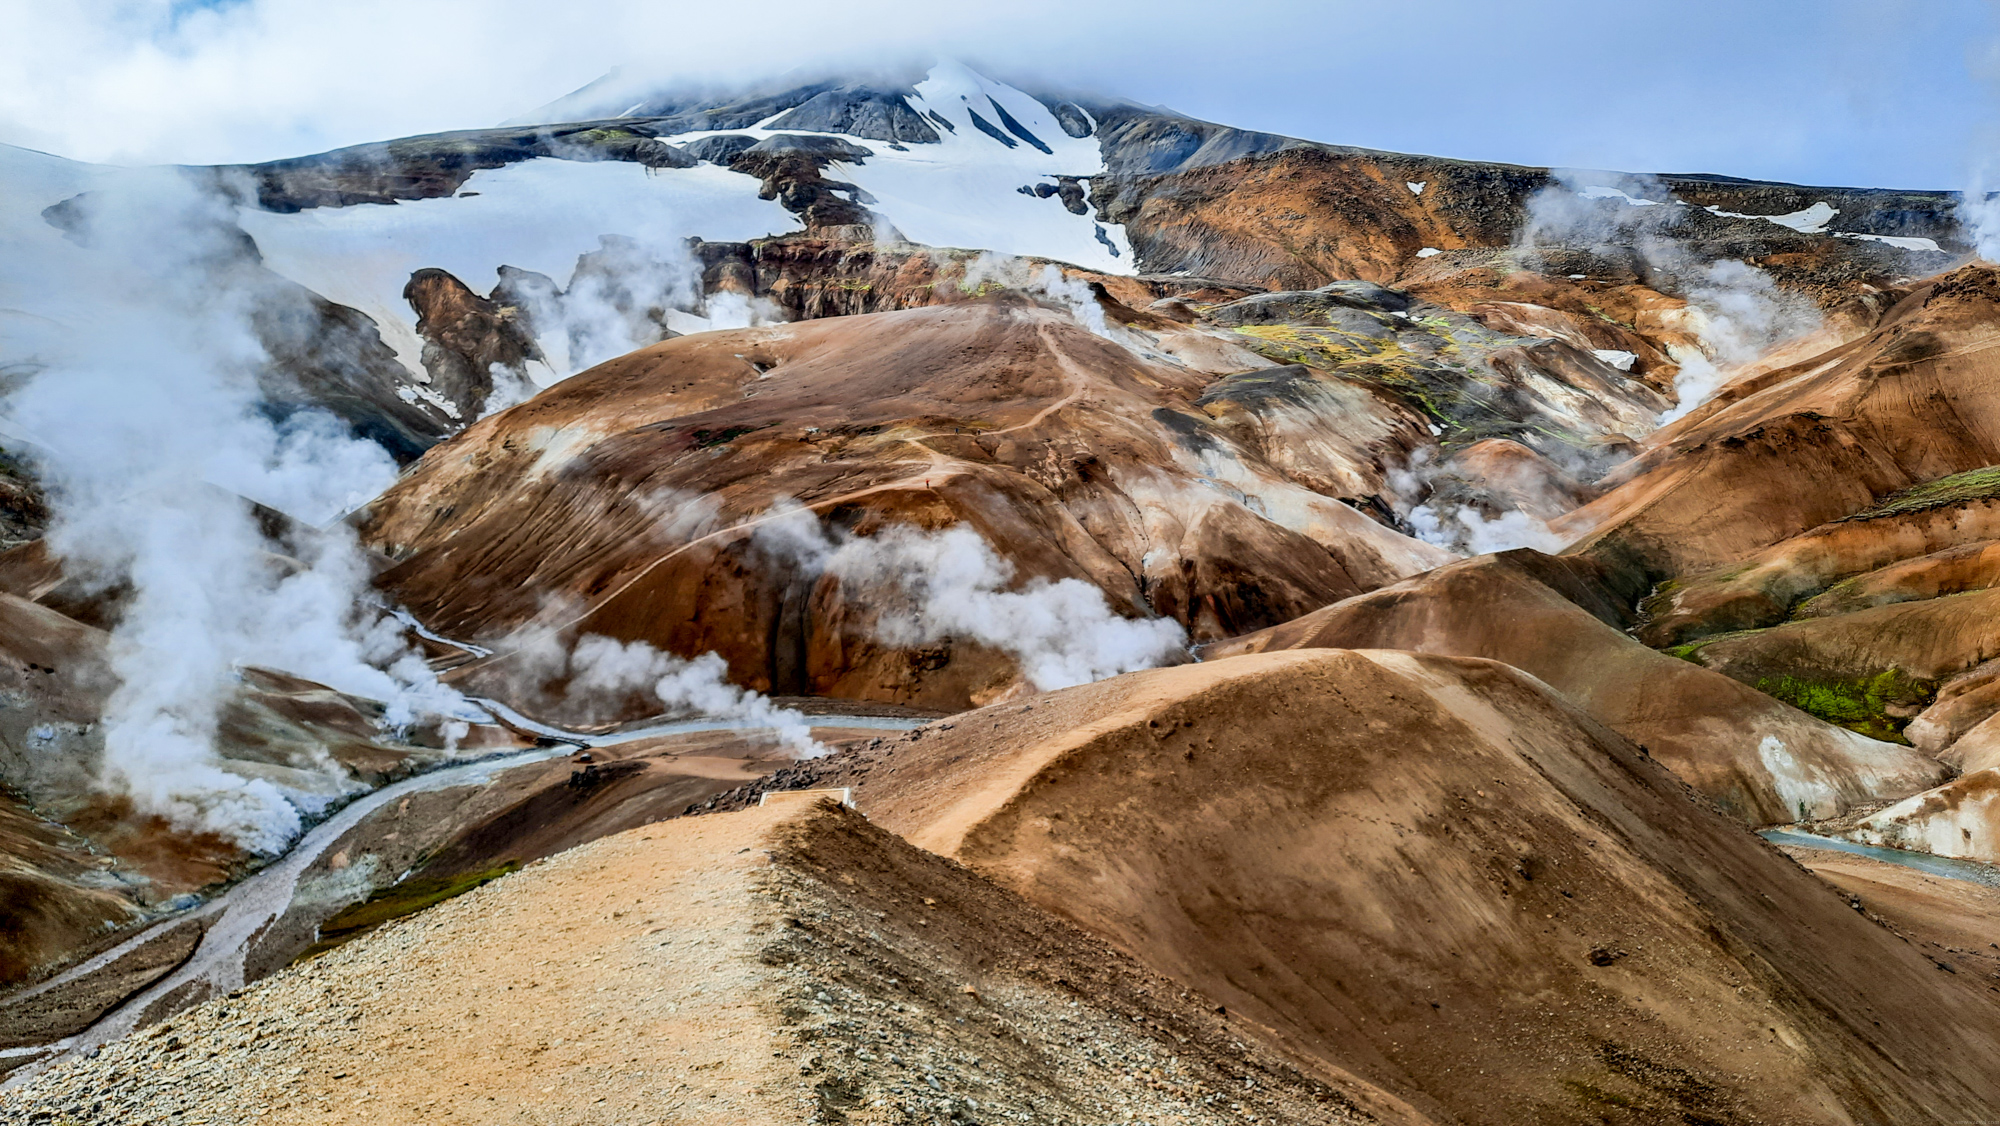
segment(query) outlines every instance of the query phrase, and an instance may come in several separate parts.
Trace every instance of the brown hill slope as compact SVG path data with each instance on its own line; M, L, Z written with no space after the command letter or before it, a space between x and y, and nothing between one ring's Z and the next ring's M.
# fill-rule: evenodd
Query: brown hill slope
M665 1121L712 1122L1149 1121L1422 1122L1391 1098L1324 1068L1316 1078L1197 996L953 864L914 849L844 809L799 804L647 827L561 855L190 1013L0 1096L10 1117L62 1111L81 1124L134 1122L173 1112L236 1122L264 1114L298 1125L403 1121L557 1121L587 1126Z
M1948 1122L1993 1105L1995 1003L1981 985L1947 974L1761 842L1690 795L1669 772L1520 673L1491 662L1380 652L1317 651L1264 655L1145 673L957 717L923 738L883 748L860 777L859 802L873 820L958 860L1106 936L1155 967L1434 1111L1461 1122Z
M1740 818L1759 825L1833 816L1855 805L1903 797L1945 780L1949 770L1920 754L1834 727L1715 671L1648 649L1623 633L1625 599L1604 581L1604 572L1586 559L1521 550L1459 562L1371 593L1344 600L1284 624L1211 647L1208 659L1288 649L1383 648L1499 660L1534 675L1605 724L1643 746L1684 780Z
M1344 277L1387 283L1421 277L1427 272L1420 250L1475 251L1513 246L1537 191L1559 190L1550 170L1292 142L1287 147L1221 161L1155 171L1112 158L1112 174L1092 180L1092 201L1101 219L1122 224L1144 269L1163 275L1179 271L1282 289L1307 289ZM1836 232L1894 234L1911 220L1926 233L1951 239L1947 199L1932 193L1896 193L1666 176L1655 189L1690 204L1677 215L1665 237L1702 262L1731 257L1768 268L1790 285L1820 292L1826 304L1893 278L1945 268L1957 252L1909 251L1874 241L1838 237ZM1799 211L1823 201L1836 209L1830 232L1809 234L1759 218Z
M1864 511L1902 489L2000 462L2000 367L1993 349L2000 313L2000 277L1990 266L1967 266L1920 286L1882 317L1881 325L1860 340L1756 380L1753 390L1692 414L1648 439L1646 452L1602 481L1611 491L1558 525L1587 535L1573 549L1656 578L1693 574L1747 559L1759 550L1829 521Z
M1171 616L1203 638L1271 624L1441 562L1446 557L1335 499L1380 496L1385 468L1429 437L1417 413L1356 382L1297 370L1279 395L1220 395L1212 410L1198 402L1229 373L1269 363L1164 320L1151 359L1089 332L1067 313L1009 296L956 305L677 338L607 363L474 426L408 474L370 508L363 535L401 562L381 582L430 625L451 636L496 640L534 619L690 654L719 651L736 683L782 693L854 696L957 708L1006 690L1017 674L1003 657L968 644L901 648L874 642L868 628L885 596L786 566L757 547L754 534L792 498L831 524L868 535L889 524L969 525L1024 578L1077 578L1097 586L1121 614ZM1287 436L1283 459L1264 458L1259 418ZM1178 331L1189 344L1178 363L1166 359Z

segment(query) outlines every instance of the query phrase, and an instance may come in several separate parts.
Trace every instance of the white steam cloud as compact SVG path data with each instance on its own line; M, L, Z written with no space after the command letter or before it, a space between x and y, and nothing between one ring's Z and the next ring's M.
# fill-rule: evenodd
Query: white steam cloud
M762 694L728 683L726 662L712 651L690 660L664 653L642 642L623 643L593 634L581 638L569 656L569 696L623 695L645 687L672 712L736 720L748 727L772 729L780 741L804 758L824 754L824 748L812 738L806 716L792 709L778 707Z
M973 641L1005 653L1016 662L1024 679L1037 690L1054 690L1177 661L1185 655L1186 635L1179 624L1166 618L1129 619L1114 613L1099 588L1076 579L1032 579L1010 591L1014 569L972 529L961 524L935 532L899 524L867 538L826 530L810 511L802 510L759 526L756 542L766 553L815 573L833 574L844 584L889 595L876 606L875 638L892 646L913 646L953 639Z
M1435 481L1450 474L1450 466L1432 462L1433 448L1417 449L1403 466L1388 466L1385 479L1393 504L1415 539L1463 555L1479 555L1526 547L1554 555L1568 545L1568 539L1552 531L1546 521L1523 509L1504 509L1490 518L1475 505L1442 503L1435 497ZM1569 498L1554 495L1553 490L1536 490L1533 481L1480 481L1481 485L1512 484L1516 493L1523 489L1544 494L1530 497L1524 502L1543 511L1565 512L1573 506ZM1502 489L1481 489L1489 503L1500 503Z
M967 264L961 286L968 291L979 291L988 285L1014 289L1045 297L1069 310L1077 321L1094 334L1115 341L1100 304L1088 283L1068 277L1056 266L1048 264L1037 267L1025 259L983 251Z
M1544 521L1517 510L1503 512L1490 520L1473 506L1460 506L1447 514L1436 512L1430 505L1418 505L1407 516L1417 538L1425 542L1469 555L1479 555L1525 547L1551 554L1561 551L1567 544L1567 540L1553 532Z
M356 439L332 416L310 410L275 418L264 406L255 374L267 358L247 327L255 303L269 298L223 202L169 170L131 176L78 202L68 240L18 222L0 229L1 250L16 278L0 302L22 312L5 342L10 360L27 357L38 372L0 404L8 418L44 446L40 467L55 498L48 545L80 580L130 587L112 638L110 661L119 682L102 716L102 784L185 830L215 832L259 853L279 852L300 830L302 817L338 794L346 779L329 759L290 777L295 786L241 775L216 753L219 719L244 664L272 667L387 704L389 725L464 706L404 643L395 623L363 607L368 568L344 525L312 530L393 482L396 466L377 445ZM245 496L308 524L279 543L267 540Z
M516 303L556 380L681 333L781 323L787 319L782 308L768 298L725 290L704 294L701 267L682 240L600 235L598 249L581 256L565 290L558 290L548 278L521 272L504 279L492 297ZM503 385L496 365L494 400L489 400L488 412L526 400L535 388Z
M604 237L599 251L582 260L560 302L569 374L661 340L667 335L666 310L691 307L699 298L699 273L683 246L643 244L633 239Z
M801 757L814 757L826 751L813 737L804 714L778 705L760 693L729 683L725 659L712 652L688 659L665 653L642 641L623 642L600 635L585 634L568 643L558 628L535 624L511 637L507 663L503 665L504 695L573 728L599 728L636 714L658 715L654 707L664 704L666 717L714 719L772 731L779 742ZM545 618L573 616L553 606Z
M1651 284L1678 291L1686 301L1698 348L1672 350L1681 370L1676 379L1676 405L1660 417L1662 426L1684 416L1712 397L1739 367L1781 344L1811 332L1821 324L1819 313L1809 302L1781 291L1767 273L1738 260L1700 263L1665 233L1684 219L1686 207L1655 177L1596 172L1556 171L1557 182L1538 191L1527 201L1528 219L1517 241L1518 250L1535 251L1563 247L1634 256L1633 264Z
M1955 208L1955 212L1965 237L1973 246L1978 257L1989 262L2000 262L2000 196L1996 196L1988 186L1989 178L1983 169L1974 178L1972 187L1962 194Z
M1739 260L1720 260L1691 275L1682 285L1703 350L1673 350L1673 357L1681 367L1675 378L1676 405L1660 416L1661 425L1677 420L1709 400L1727 380L1731 370L1752 361L1781 344L1818 328L1819 316L1806 303L1779 290L1770 275Z

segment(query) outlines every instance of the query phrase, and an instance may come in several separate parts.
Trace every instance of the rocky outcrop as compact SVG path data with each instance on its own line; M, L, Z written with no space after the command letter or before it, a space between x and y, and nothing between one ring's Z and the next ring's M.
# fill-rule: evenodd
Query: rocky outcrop
M403 292L418 316L417 331L425 341L422 361L434 388L472 418L481 416L494 389L495 367L503 370L516 385L528 380L527 362L543 360L532 334L524 324L517 305L500 304L477 295L446 271L432 268L416 272Z
M728 162L731 169L761 179L760 198L775 200L800 218L810 232L832 230L869 238L880 217L863 206L873 200L855 184L825 178L821 172L831 160L815 148L762 148L761 143L737 154Z
M693 167L697 158L621 121L582 121L559 126L458 131L361 145L314 155L245 166L222 166L211 170L218 186L228 191L247 181L257 207L278 212L453 196L474 173L540 157L579 160L619 160L666 168Z
M817 93L771 122L768 128L806 130L845 134L893 143L938 143L938 130L910 106L902 93L863 86L846 86Z

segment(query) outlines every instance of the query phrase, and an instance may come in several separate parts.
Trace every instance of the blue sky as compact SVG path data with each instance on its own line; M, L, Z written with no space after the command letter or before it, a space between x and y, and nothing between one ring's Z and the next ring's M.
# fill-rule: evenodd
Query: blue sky
M1195 3L1019 0L1002 6L784 0L729 5L639 0L67 0L20 0L0 7L0 140L93 160L214 162L270 159L375 139L494 123L552 99L616 65L709 80L759 76L823 58L948 53L994 69L1102 89L1226 123L1340 143L1478 159L1643 171L1708 172L1813 183L1955 188L1965 183L1970 163L2000 140L2000 68L1993 65L2000 22L1984 0L1861 0L1607 3L1443 0Z

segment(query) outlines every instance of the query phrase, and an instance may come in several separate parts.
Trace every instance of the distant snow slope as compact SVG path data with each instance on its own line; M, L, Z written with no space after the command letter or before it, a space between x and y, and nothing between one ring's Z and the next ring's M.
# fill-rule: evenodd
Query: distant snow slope
M597 249L601 235L623 235L657 247L695 235L709 241L739 241L797 230L800 223L777 202L758 199L759 180L705 162L695 168L651 170L625 162L577 162L544 158L475 173L454 198L314 208L288 215L244 207L239 217L273 270L374 319L403 364L422 375L415 315L401 293L412 272L423 267L442 267L482 294L491 290L501 264L539 271L566 288L579 255ZM919 243L1051 258L1103 272L1134 273L1133 253L1122 228L1067 211L1059 199L1023 194L1019 189L1063 176L1088 177L1105 171L1096 138L1071 138L1039 101L1014 87L991 81L954 62L934 67L908 100L918 113L945 120L940 144L914 144L899 152L881 140L844 138L875 153L857 164L832 164L827 176L860 185L902 234ZM720 134L765 137L804 130L743 129L684 133L662 139L678 144Z
M1016 88L984 78L960 64L946 61L933 68L907 100L920 115L944 117L939 144L913 144L898 152L883 141L850 136L844 138L875 153L860 163L829 166L828 177L856 183L878 200L871 208L887 216L904 235L918 243L1051 258L1101 272L1131 274L1136 268L1124 228L1068 212L1058 199L1022 194L1019 188L1044 183L1053 186L1057 175L1090 178L1106 170L1096 137L1071 138L1040 102ZM717 135L743 135L761 138L801 131L750 128L685 133L661 138L673 144ZM995 103L1029 135L1023 139L1009 129ZM1011 146L980 128L973 115L1013 142Z
M74 259L84 252L41 216L44 209L83 192L98 189L119 176L122 170L113 167L88 164L17 147L0 145L0 264L0 345L0 365L30 360L34 346L23 336L33 328L54 321L81 329L90 323L89 295L64 282L74 275Z
M443 268L480 293L491 291L501 264L537 271L566 286L580 255L598 249L600 235L623 235L653 247L668 247L689 236L728 241L746 240L798 229L798 221L777 202L758 199L758 180L705 163L694 168L653 170L627 162L580 162L544 158L475 173L456 197L310 209L289 215L242 207L238 222L255 240L269 267L330 299L366 313L381 326L383 338L414 373L422 373L415 314L401 294L413 271L426 267Z

